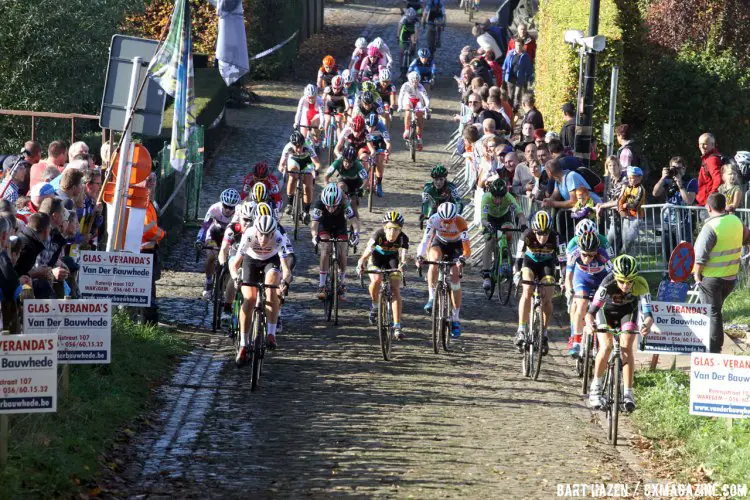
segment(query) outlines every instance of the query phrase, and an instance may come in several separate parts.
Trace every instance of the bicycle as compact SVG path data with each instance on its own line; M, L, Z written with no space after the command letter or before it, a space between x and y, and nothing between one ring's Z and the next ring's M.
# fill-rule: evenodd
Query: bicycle
M449 277L450 273L448 269L456 265L456 261L431 261L423 260L422 264L438 266L438 279L436 285L432 311L432 331L433 349L435 354L440 353L440 345L442 345L443 350L447 352L450 350L450 317L451 310L450 293L451 287Z
M212 312L212 332L216 332L219 328L220 324L221 312L224 306L224 291L227 285L227 280L230 278L226 263L223 265L218 264L218 257L214 265L213 282L211 290ZM204 245L200 247L196 246L196 256L195 263L199 262L202 251L207 250L217 252L218 256L219 247L215 245Z
M302 207L304 200L304 183L302 180L302 175L313 175L313 172L300 172L298 176L295 196L293 201L291 217L292 217L294 222L293 237L296 242L298 239L299 227L299 223L302 218Z
M367 199L367 203L368 211L372 213L373 205L373 195L376 189L376 182L375 177L376 165L377 161L374 155L368 155L366 162L368 175L366 186L366 190L368 191Z
M581 353L576 360L576 368L578 377L582 379L582 395L587 395L594 373L594 364L596 356L598 352L598 338L594 335L590 335L585 332L583 334Z
M427 46L434 55L436 51L441 45L442 32L444 27L444 21L440 22L432 21L427 21Z
M405 142L406 143L406 147L409 151L412 162L416 162L417 138L417 123L416 110L412 108L408 137Z
M490 277L491 283L490 289L485 291L487 299L491 301L496 285L498 289L498 298L503 306L509 303L513 288L512 269L513 262L512 251L509 247L506 233L511 232L522 232L522 230L513 228L494 228L490 235L494 232L494 237L497 241L496 245L493 249L493 257Z
M340 115L344 120L345 114L340 112L330 113L330 117L329 124L327 128L324 143L327 146L328 160L329 167L335 160L335 148L338 141L338 136L339 130L335 119Z
M262 375L262 366L266 348L267 336L267 320L265 310L266 300L265 293L267 289L277 289L281 287L274 285L268 285L262 282L245 283L241 286L249 286L257 289L255 305L252 312L251 329L252 335L250 343L250 350L249 355L251 367L251 391L255 391L259 383L260 376Z
M333 317L333 324L338 326L339 306L339 274L338 247L337 243L342 243L342 240L328 239L318 239L314 249L317 256L319 249L318 247L320 243L332 243L332 250L329 256L328 262L329 262L325 285L326 289L326 296L323 300L323 307L326 320L330 322ZM346 243L351 247L351 241L349 238Z
M408 68L410 63L413 56L412 52L413 48L411 38L407 40L402 42L403 46L401 56L401 78L405 81Z
M531 326L526 333L526 338L523 345L522 372L525 377L531 377L537 381L540 372L542 355L543 317L540 288L543 287L553 287L558 285L555 283L543 283L537 279L533 280L521 280L521 284L530 285L534 287L531 310L530 323Z
M390 269L382 270L368 270L364 273L360 274L360 282L363 288L365 287L364 280L364 274L378 274L382 276L382 281L379 293L378 310L378 334L384 360L391 361L392 336L393 319L392 304L393 297L390 278L391 274L398 272L402 272L402 283L405 288L406 284L402 269Z

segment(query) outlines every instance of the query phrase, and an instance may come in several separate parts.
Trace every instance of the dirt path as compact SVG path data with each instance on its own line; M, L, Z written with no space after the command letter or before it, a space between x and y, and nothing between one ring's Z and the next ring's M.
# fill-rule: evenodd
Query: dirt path
M317 263L306 231L295 247L299 260L293 294L285 310L285 330L279 337L280 348L267 359L260 391L249 391L249 371L235 369L227 340L215 337L186 361L164 392L165 407L138 440L137 459L127 467L128 495L191 497L293 498L374 497L550 498L556 494L557 483L637 482L640 476L605 441L605 435L580 400L570 364L563 356L565 330L558 324L552 333L555 340L537 383L520 376L520 360L511 345L517 311L484 299L477 268L467 271L464 281L463 334L452 354L433 355L428 336L429 318L420 312L426 297L426 285L411 271L404 297L406 341L395 345L395 360L382 362L374 328L367 324L368 297L355 281L350 267L349 294L338 328L326 324L314 292L317 285ZM433 98L433 117L425 130L425 148L415 164L407 160L401 140L394 141L396 151L385 177L386 198L376 199L376 209L363 217L363 236L372 232L385 209L397 208L407 216L406 232L417 241L419 193L432 165L449 160L441 149L455 126L450 118L458 106L452 77L461 47L472 42L467 17L450 2L446 38L437 58L441 74ZM249 109L230 111L228 134L213 172L208 172L204 202L207 206L223 188L238 184L249 165L260 159L275 161L290 131L293 113L304 82L262 84L254 88L263 101ZM207 327L211 307L198 299L202 281L190 246L195 234L186 234L181 247L172 255L158 289L164 320L194 327ZM361 33L378 34L395 48L396 1L369 1L328 9L326 22L341 39L352 41ZM393 123L394 136L400 133L401 125Z

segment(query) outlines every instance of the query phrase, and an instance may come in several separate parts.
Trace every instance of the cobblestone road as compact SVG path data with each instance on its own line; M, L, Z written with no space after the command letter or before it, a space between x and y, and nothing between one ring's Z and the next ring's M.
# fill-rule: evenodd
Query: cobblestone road
M429 319L419 312L427 294L424 282L410 273L405 297L405 326L408 340L395 346L395 360L382 362L374 328L367 325L368 298L351 277L340 327L327 326L313 294L318 281L316 264L306 231L295 247L300 260L292 297L285 308L286 328L279 338L280 348L266 360L261 390L250 394L248 371L235 369L227 340L215 336L183 364L173 381L164 388L165 406L138 442L137 457L125 473L131 486L126 495L193 497L291 498L376 497L551 498L558 483L627 482L634 484L645 474L605 443L605 433L581 403L569 363L563 355L565 333L558 322L552 334L555 340L537 383L520 376L520 360L510 344L515 325L515 310L484 299L477 269L465 273L462 324L465 332L450 355L432 355L428 335ZM407 216L406 230L413 241L419 238L417 222L420 189L432 164L448 160L441 148L455 127L450 119L456 108L455 87L451 80L461 47L472 42L466 17L451 1L444 47L438 51L438 67L443 70L433 97L433 116L424 133L425 150L414 164L407 160L401 140L395 140L396 152L385 176L386 198L376 200L376 210L364 216L364 234L371 233L386 208L397 208ZM260 159L275 161L290 131L295 105L305 82L260 84L254 88L263 101L249 109L228 112L229 129L213 171L208 173L203 201L207 207L225 187L238 185L249 165ZM185 234L182 245L171 255L158 289L163 316L167 322L201 328L208 326L209 306L198 299L202 283L190 245L194 234ZM358 2L326 10L326 23L333 40L329 50L341 57L356 37L380 35L394 48L398 12L395 0ZM394 124L394 135L400 134L400 125Z

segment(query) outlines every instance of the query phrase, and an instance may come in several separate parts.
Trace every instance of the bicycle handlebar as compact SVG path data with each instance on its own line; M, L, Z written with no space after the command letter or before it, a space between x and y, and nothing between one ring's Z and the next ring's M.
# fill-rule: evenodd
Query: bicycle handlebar
M422 264L433 265L440 265L453 266L457 265L458 261L459 260L449 261L435 261L421 260Z
M552 287L557 286L559 285L556 283L543 283L537 280L521 280L521 284L529 285L534 286L547 286L545 287L554 286Z

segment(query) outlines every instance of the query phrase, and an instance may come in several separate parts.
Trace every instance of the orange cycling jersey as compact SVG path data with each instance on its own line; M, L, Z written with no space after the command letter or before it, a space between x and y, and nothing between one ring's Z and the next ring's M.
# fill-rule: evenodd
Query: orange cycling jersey
M461 242L464 257L468 258L471 254L469 237L468 232L468 223L463 217L458 216L450 220L441 219L438 214L435 214L428 219L422 244L418 252L419 255L423 255L425 249L432 245L435 238L440 243L450 243Z

